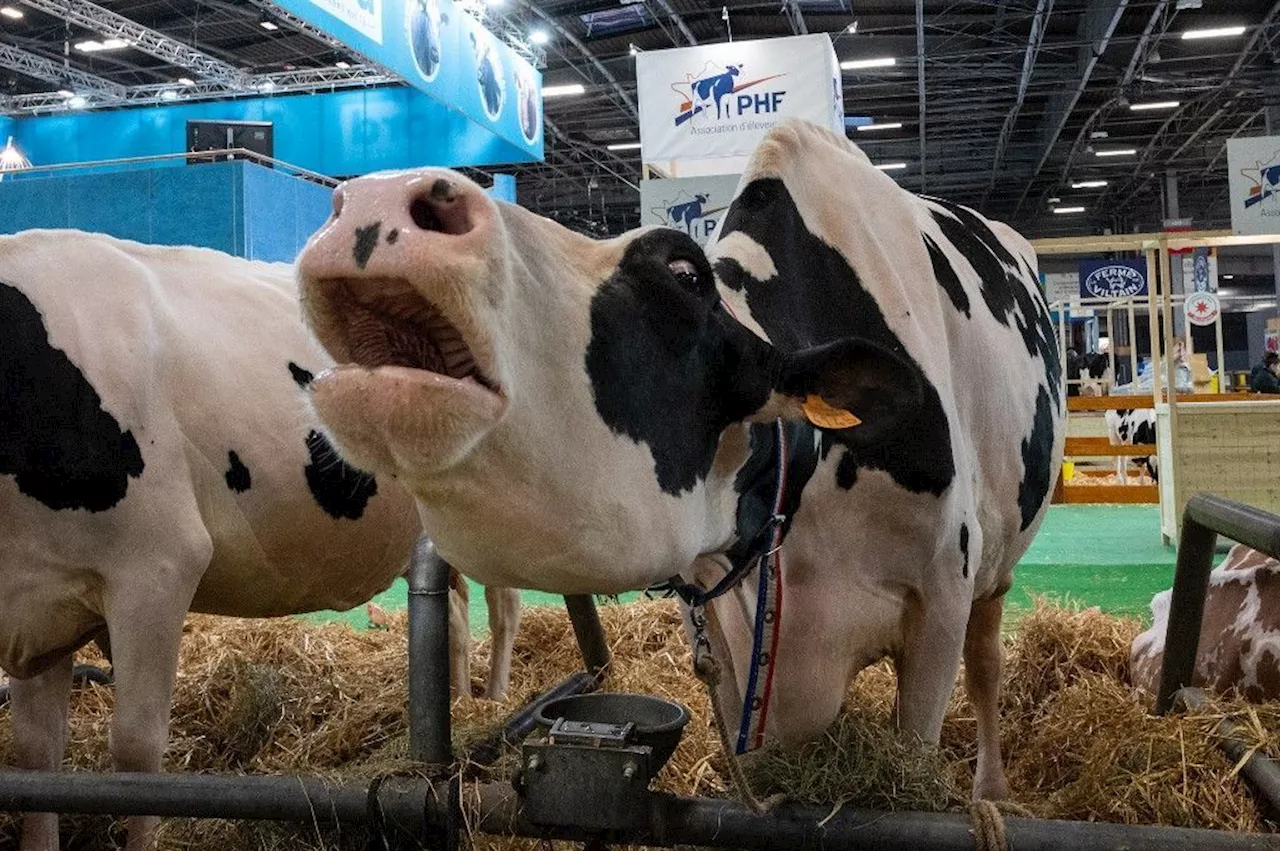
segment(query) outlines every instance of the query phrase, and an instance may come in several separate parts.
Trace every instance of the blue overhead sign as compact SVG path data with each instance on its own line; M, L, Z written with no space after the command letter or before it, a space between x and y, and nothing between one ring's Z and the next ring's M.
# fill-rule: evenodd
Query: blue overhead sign
M542 75L525 59L486 30L474 17L456 8L452 0L272 0L277 4L390 70L427 95L462 114L510 145L512 162L543 158Z
M1086 298L1118 299L1147 294L1147 269L1145 260L1085 260L1080 263L1079 273L1080 287L1080 296Z

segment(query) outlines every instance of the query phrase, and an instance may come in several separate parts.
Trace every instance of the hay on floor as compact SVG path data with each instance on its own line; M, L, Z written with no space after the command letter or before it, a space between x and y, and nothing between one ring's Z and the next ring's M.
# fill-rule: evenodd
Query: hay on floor
M1126 685L1129 645L1142 626L1136 621L1039 605L1008 635L1002 737L1012 799L1041 817L1254 830L1266 830L1259 808L1230 765L1211 744L1207 733L1224 713L1246 726L1257 748L1280 755L1280 706L1249 707L1231 698L1200 714L1159 718L1148 716L1149 697L1134 694ZM414 769L406 757L405 618L400 614L389 629L358 633L343 625L308 626L294 620L244 621L193 615L186 629L165 770L234 773L314 773L358 779ZM757 793L785 791L797 800L881 809L959 810L965 806L975 752L973 714L959 687L951 702L939 747L928 747L891 731L894 684L891 666L883 662L855 677L840 719L822 739L792 754L770 749L747 762ZM615 659L609 690L652 693L686 704L694 715L679 749L657 780L658 788L683 794L724 796L732 794L702 685L690 673L689 651L673 601L601 606L601 615ZM504 704L477 699L454 702L455 737L460 745L491 729L525 700L581 667L571 628L561 609L537 608L525 610L513 662L511 693ZM296 849L364 847L359 831L317 833L301 827L174 819L165 822L160 845L167 849L255 848ZM111 689L89 685L74 693L68 766L83 769L107 769L106 737L113 698ZM121 829L102 818L63 818L64 842L85 849L108 848ZM476 836L476 848L541 848L540 843ZM9 711L0 708L0 761L11 761ZM0 848L12 844L15 819L0 814ZM487 669L488 644L478 644L473 667L477 680Z

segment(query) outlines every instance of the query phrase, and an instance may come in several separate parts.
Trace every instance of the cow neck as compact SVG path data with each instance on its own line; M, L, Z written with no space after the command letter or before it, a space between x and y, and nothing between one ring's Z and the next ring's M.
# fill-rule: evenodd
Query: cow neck
M798 508L802 491L816 468L819 455L818 433L805 423L791 423L778 420L771 424L751 426L751 452L736 477L735 488L739 495L736 510L734 542L722 553L729 562L729 571L709 590L676 576L659 586L658 590L673 592L692 607L701 607L739 585L753 569L778 551L790 528L794 512Z

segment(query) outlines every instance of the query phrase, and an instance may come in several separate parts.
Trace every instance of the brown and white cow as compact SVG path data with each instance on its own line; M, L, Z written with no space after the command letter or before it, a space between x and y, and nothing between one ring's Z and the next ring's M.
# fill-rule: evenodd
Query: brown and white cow
M759 527L741 517L760 513L750 482L778 448L774 419L787 423L795 484L787 494L781 564L784 604L766 729L787 745L815 737L835 718L851 676L888 653L897 662L899 725L935 743L963 654L978 721L977 796L1005 795L998 731L1001 599L1045 512L1062 454L1064 397L1056 348L1030 245L1010 229L954 204L908 194L848 141L808 124L788 122L771 131L755 152L709 256L683 232L651 228L596 242L514 206L495 203L473 182L445 169L379 174L349 182L335 194L335 212L297 261L305 306L315 335L342 366L316 377L312 401L340 453L363 468L397 476L419 497L425 527L452 565L483 582L565 593L608 593L641 588L677 574L707 582L723 574L726 554ZM755 599L753 579L710 605L721 661L734 671L729 697L744 694Z
M1212 571L1207 592L1192 684L1217 691L1236 690L1248 700L1261 702L1280 698L1280 561L1240 544L1234 545L1223 562ZM1134 686L1155 693L1162 665L1172 591L1166 590L1156 595L1151 602L1152 626L1136 638L1131 647L1131 679Z
M21 768L57 770L66 745L73 651L92 639L109 635L117 695L109 745L118 770L158 771L167 738L169 710L184 616L188 610L244 617L267 617L321 609L347 609L368 600L402 573L421 524L411 496L387 476L376 479L341 462L317 426L301 388L332 362L303 329L291 266L248 262L205 249L156 247L72 231L34 231L0 238L0 667L10 675L15 760ZM488 694L498 696L506 687L518 608L516 592L488 590L495 631L495 663ZM23 849L57 849L57 817L33 814L24 822ZM145 847L156 820L132 819L128 847ZM454 668L469 691L464 643ZM455 634L465 636L465 609L456 609Z

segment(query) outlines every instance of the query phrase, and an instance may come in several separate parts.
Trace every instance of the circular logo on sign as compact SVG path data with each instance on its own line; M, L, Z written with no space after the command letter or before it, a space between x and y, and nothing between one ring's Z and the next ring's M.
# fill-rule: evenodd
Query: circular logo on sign
M515 77L517 96L519 121L523 137L528 143L533 143L537 137L540 128L541 118L537 100L538 91L533 71L528 67L518 66Z
M1145 283L1144 277L1138 270L1126 265L1102 266L1090 273L1083 282L1083 287L1089 296L1100 298L1121 298L1136 295L1142 291Z
M1212 325L1220 315L1220 304L1216 295L1209 292L1201 292L1190 295L1185 302L1184 309L1187 320L1193 325L1202 326Z
M490 120L497 120L501 113L505 99L505 81L503 75L503 70L499 56L488 38L480 37L473 31L470 37L475 62L476 78L484 110Z
M432 82L438 75L441 63L441 17L437 0L407 0L406 5L406 26L412 53L416 67L425 81Z

